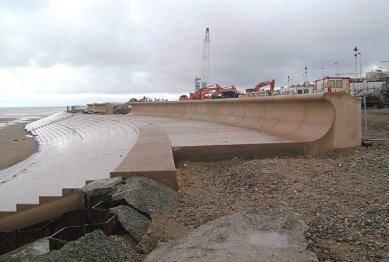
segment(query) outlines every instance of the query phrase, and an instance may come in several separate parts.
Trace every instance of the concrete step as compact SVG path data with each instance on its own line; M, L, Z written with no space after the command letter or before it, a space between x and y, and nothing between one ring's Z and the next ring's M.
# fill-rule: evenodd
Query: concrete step
M17 212L21 212L26 210L34 208L40 205L38 204L16 204L16 208Z

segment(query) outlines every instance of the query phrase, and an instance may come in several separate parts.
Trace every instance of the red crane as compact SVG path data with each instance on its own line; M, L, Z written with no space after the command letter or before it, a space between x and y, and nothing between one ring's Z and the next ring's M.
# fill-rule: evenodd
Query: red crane
M179 100L198 100L208 99L229 98L237 98L238 96L238 92L235 86L231 85L232 86L222 87L218 84L214 86L205 87L198 89L195 93L191 93L189 98L185 95L180 97Z

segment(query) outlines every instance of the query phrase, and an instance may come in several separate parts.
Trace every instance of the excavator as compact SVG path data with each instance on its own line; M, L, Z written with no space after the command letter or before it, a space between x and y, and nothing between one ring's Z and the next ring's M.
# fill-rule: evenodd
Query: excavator
M179 101L185 100L193 100L214 99L235 98L239 97L238 96L238 92L235 86L231 85L232 86L222 87L218 84L215 85L198 89L195 93L191 93L189 97L185 95L180 96Z
M239 95L239 98L255 97L260 96L266 96L264 95L270 96L273 94L275 85L275 79L271 80L266 80L259 83L252 89L246 89L246 94L243 94ZM265 86L268 86L266 85L270 85L270 89L265 93L259 93L260 89Z

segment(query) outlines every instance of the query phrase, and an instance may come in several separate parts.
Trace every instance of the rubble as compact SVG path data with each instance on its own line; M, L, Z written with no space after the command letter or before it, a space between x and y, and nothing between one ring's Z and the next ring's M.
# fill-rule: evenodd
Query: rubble
M170 188L151 179L144 177L129 177L124 181L125 183L118 185L116 192L112 196L112 200L119 200L123 199L131 206L137 209L150 215L157 214L163 215L168 213L176 205L177 199L177 193Z

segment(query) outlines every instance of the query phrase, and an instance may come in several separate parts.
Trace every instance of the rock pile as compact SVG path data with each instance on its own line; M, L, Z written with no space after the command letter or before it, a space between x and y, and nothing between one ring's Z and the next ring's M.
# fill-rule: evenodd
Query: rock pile
M177 207L177 192L148 178L140 177L132 177L124 180L120 178L106 179L90 183L82 189L90 206L95 202L103 199L108 200L124 200L121 205L110 208L109 212L114 213L127 233L119 236L106 236L101 231L97 230L82 237L77 241L69 242L61 250L39 252L33 251L31 247L26 255L26 249L13 252L0 257L0 261L119 261L210 261L214 260L233 261L257 261L260 257L261 261L317 261L316 255L307 250L304 234L308 227L303 221L297 219L293 213L275 213L239 212L222 217L199 227L190 233L188 228L169 217Z
M110 213L116 214L118 219L131 238L137 243L142 243L134 248L142 254L146 254L155 248L160 242L169 240L182 235L187 232L185 227L170 219L164 217L174 208L177 202L177 193L170 188L151 179L144 177L130 177L124 180L119 177L92 182L82 189L88 200L93 204L99 200L124 200L128 205L122 205L108 209ZM162 227L158 231L155 225L168 225L167 228ZM147 234L147 238L143 238ZM164 221L167 223L160 223Z

